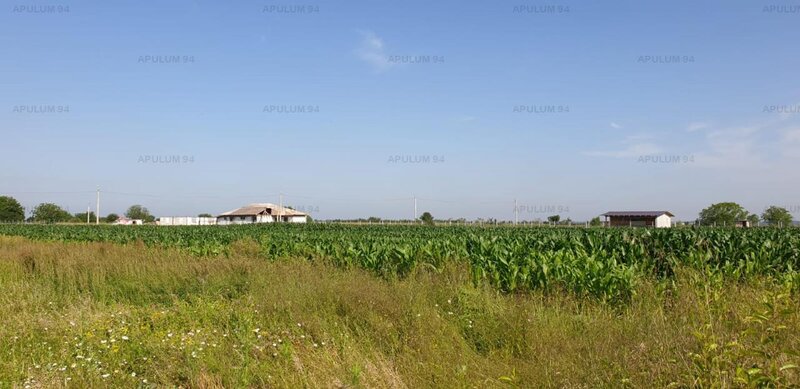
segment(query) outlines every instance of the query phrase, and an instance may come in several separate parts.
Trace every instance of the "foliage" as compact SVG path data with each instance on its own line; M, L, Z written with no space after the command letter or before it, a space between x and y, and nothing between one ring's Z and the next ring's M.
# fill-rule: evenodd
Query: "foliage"
M206 217L208 218L213 217L211 214L207 213L202 213L197 216L199 217Z
M589 295L611 303L628 301L637 283L644 278L670 279L676 267L685 266L735 280L743 280L762 275L782 276L800 270L800 230L793 228L780 229L680 228L667 229L512 227L479 227L445 226L426 228L407 226L319 224L280 224L223 226L191 226L119 228L104 226L1 225L0 235L19 235L37 239L68 241L105 241L130 245L139 242L152 246L176 247L197 255L208 256L228 255L231 245L238 241L248 240L257 243L256 255L269 259L297 257L328 262L342 268L364 268L385 278L405 277L419 267L440 271L450 263L468 263L473 283L490 285L506 293L535 290L569 290L580 295Z
M156 218L150 214L149 210L145 207L141 205L134 205L129 207L125 214L126 217L130 219L140 219L147 223L152 223Z
M434 223L434 219L431 213L429 212L425 212L421 215L420 220L426 225L433 225Z
M32 219L36 222L52 223L59 222L66 222L72 220L72 215L68 212L57 205L52 203L42 203L34 207Z
M590 220L589 225L594 227L599 226L603 225L602 224L600 217L595 217Z
M695 387L721 387L737 385L744 387L790 387L793 373L800 369L798 365L786 361L799 355L794 351L785 352L774 346L789 342L790 333L788 324L797 314L796 306L792 302L789 294L768 293L761 301L761 307L754 310L743 320L744 329L735 336L725 337L715 333L713 323L707 323L694 333L700 346L698 351L690 352L689 356L693 363L688 379ZM714 299L720 299L717 294Z
M784 208L775 206L771 206L762 213L762 220L770 225L775 226L790 226L793 220L792 216L788 210Z
M462 262L417 267L407 278L379 279L363 269L345 269L302 253L323 237L322 245L359 245L364 234L377 244L394 245L451 238L462 242L468 236L536 238L543 242L536 250L568 252L572 240L582 240L575 228L386 228L327 226L308 228L181 228L102 226L50 226L23 229L28 233L60 233L63 240L109 239L124 236L143 238L156 234L181 248L185 237L195 246L202 239L232 233L236 239L223 256L203 257L134 240L125 244L32 241L21 237L0 237L0 388L179 387L183 388L316 387L381 388L498 388L670 388L800 387L800 336L800 302L783 289L779 279L768 274L734 282L688 264L678 266L668 280L645 276L630 293L630 302L622 308L556 288L504 294L469 279L469 267ZM661 244L658 250L710 241L723 251L748 248L735 242L743 238L772 246L772 239L796 239L784 229L759 229L760 238L751 230L701 229L695 234L659 235L651 241L638 231L593 228L588 237L596 241L607 230L610 244L624 245L625 254L644 239L644 247ZM265 261L262 240L303 239L291 257ZM626 244L612 237L627 234Z
M77 213L73 216L73 220L71 221L78 223L86 223L87 219L87 215L86 211L81 213ZM89 221L93 224L96 220L95 213L93 212L89 212Z
M548 221L552 223L558 223L560 220L560 215L552 215L547 218Z
M119 216L115 213L110 213L104 218L106 223L112 223L118 220L119 218Z
M24 219L24 209L18 201L12 197L8 196L0 196L0 222L22 222Z
M712 205L702 210L699 215L699 222L701 225L712 226L734 226L736 222L743 220L748 220L749 213L744 208L738 204L733 202L725 202L721 203L713 204Z

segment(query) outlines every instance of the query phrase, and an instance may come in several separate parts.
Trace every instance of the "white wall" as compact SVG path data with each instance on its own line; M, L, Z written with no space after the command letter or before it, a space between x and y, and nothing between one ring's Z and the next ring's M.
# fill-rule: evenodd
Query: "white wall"
M259 215L256 222L259 223L270 223L274 221L274 218L270 215Z
M655 227L660 228L666 228L671 227L672 222L671 221L671 217L665 214L662 215L656 218L655 223Z
M216 225L217 219L213 217L160 217L158 221L158 225Z
M225 220L221 218L217 219L216 224L220 225L239 224L267 223L276 222L276 216L264 215L258 215L256 221L252 221L252 216L234 216L232 221ZM292 216L287 218L289 223L307 223L307 216Z
M220 218L217 219L217 225L228 225L232 224L236 225L241 224L250 224L254 223L253 216L225 216L226 219ZM232 220L227 220L227 218L232 218Z
M293 216L289 218L289 222L294 223L306 223L307 221L307 217L305 216Z
M125 221L121 220L117 220L112 224L121 225L144 225L143 220L139 219L126 219Z

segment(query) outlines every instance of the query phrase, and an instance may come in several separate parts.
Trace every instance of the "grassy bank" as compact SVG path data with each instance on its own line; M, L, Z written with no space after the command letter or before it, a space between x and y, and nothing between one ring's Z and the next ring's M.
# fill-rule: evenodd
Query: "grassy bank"
M175 385L199 387L273 386L278 387L588 387L745 386L753 382L781 386L800 386L800 372L791 366L800 362L800 305L777 278L755 277L735 283L688 269L677 269L676 276L666 281L642 280L627 305L612 305L558 291L503 294L493 287L473 284L467 264L453 263L435 271L422 266L403 279L384 280L365 270L347 269L305 259L267 260L254 256L261 249L250 242L233 244L228 257L196 257L182 251L133 244L36 242L18 237L0 237L0 386L54 387Z
M561 289L613 303L627 303L641 279L671 281L676 271L689 269L725 278L727 282L746 282L763 277L780 278L784 283L800 287L800 229L790 228L737 229L732 228L652 229L638 228L496 228L403 226L353 226L333 224L266 224L226 226L89 226L0 224L0 235L19 236L37 240L63 242L102 242L177 249L199 256L215 257L236 254L233 245L247 241L249 257L270 260L301 258L329 263L344 269L360 268L386 279L403 278L420 268L436 272L467 263L475 284L487 283L504 292L525 293L529 291L552 292Z

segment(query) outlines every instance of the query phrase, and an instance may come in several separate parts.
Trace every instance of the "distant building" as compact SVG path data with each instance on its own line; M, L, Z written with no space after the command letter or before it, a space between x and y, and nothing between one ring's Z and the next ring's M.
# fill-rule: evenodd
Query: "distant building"
M751 224L749 220L740 220L735 222L735 227L746 228L752 227L751 226Z
M156 224L161 225L167 226L174 225L217 225L217 218L213 217L188 217L168 216L166 217L160 217L156 220Z
M140 225L144 224L142 219L130 219L124 216L120 216L117 220L112 223L112 224L117 225Z
M650 227L667 228L672 226L672 218L674 215L668 211L611 211L600 216L606 217L606 225L614 227L621 227L625 226L638 227Z
M217 216L217 225L240 224L267 223L278 222L303 223L307 222L308 214L285 207L281 207L271 203L253 203L240 208L223 213Z

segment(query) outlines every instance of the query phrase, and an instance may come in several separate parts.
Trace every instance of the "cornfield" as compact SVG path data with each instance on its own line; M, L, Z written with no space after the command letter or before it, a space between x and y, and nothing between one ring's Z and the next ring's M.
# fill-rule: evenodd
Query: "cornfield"
M420 267L439 271L452 262L468 264L473 281L477 284L485 283L507 293L558 288L612 302L628 300L640 278L670 279L678 267L690 267L726 279L736 281L759 275L773 276L794 284L800 280L797 270L800 266L800 229L759 229L705 228L696 229L504 228L327 225L323 224L293 225L187 226L174 227L136 226L9 225L0 225L0 235L13 235L42 240L152 245L179 248L200 256L224 256L229 254L233 243L239 241L256 242L259 257L270 259L298 257L314 261L327 261L343 268L357 267L369 270L383 277L403 277Z

